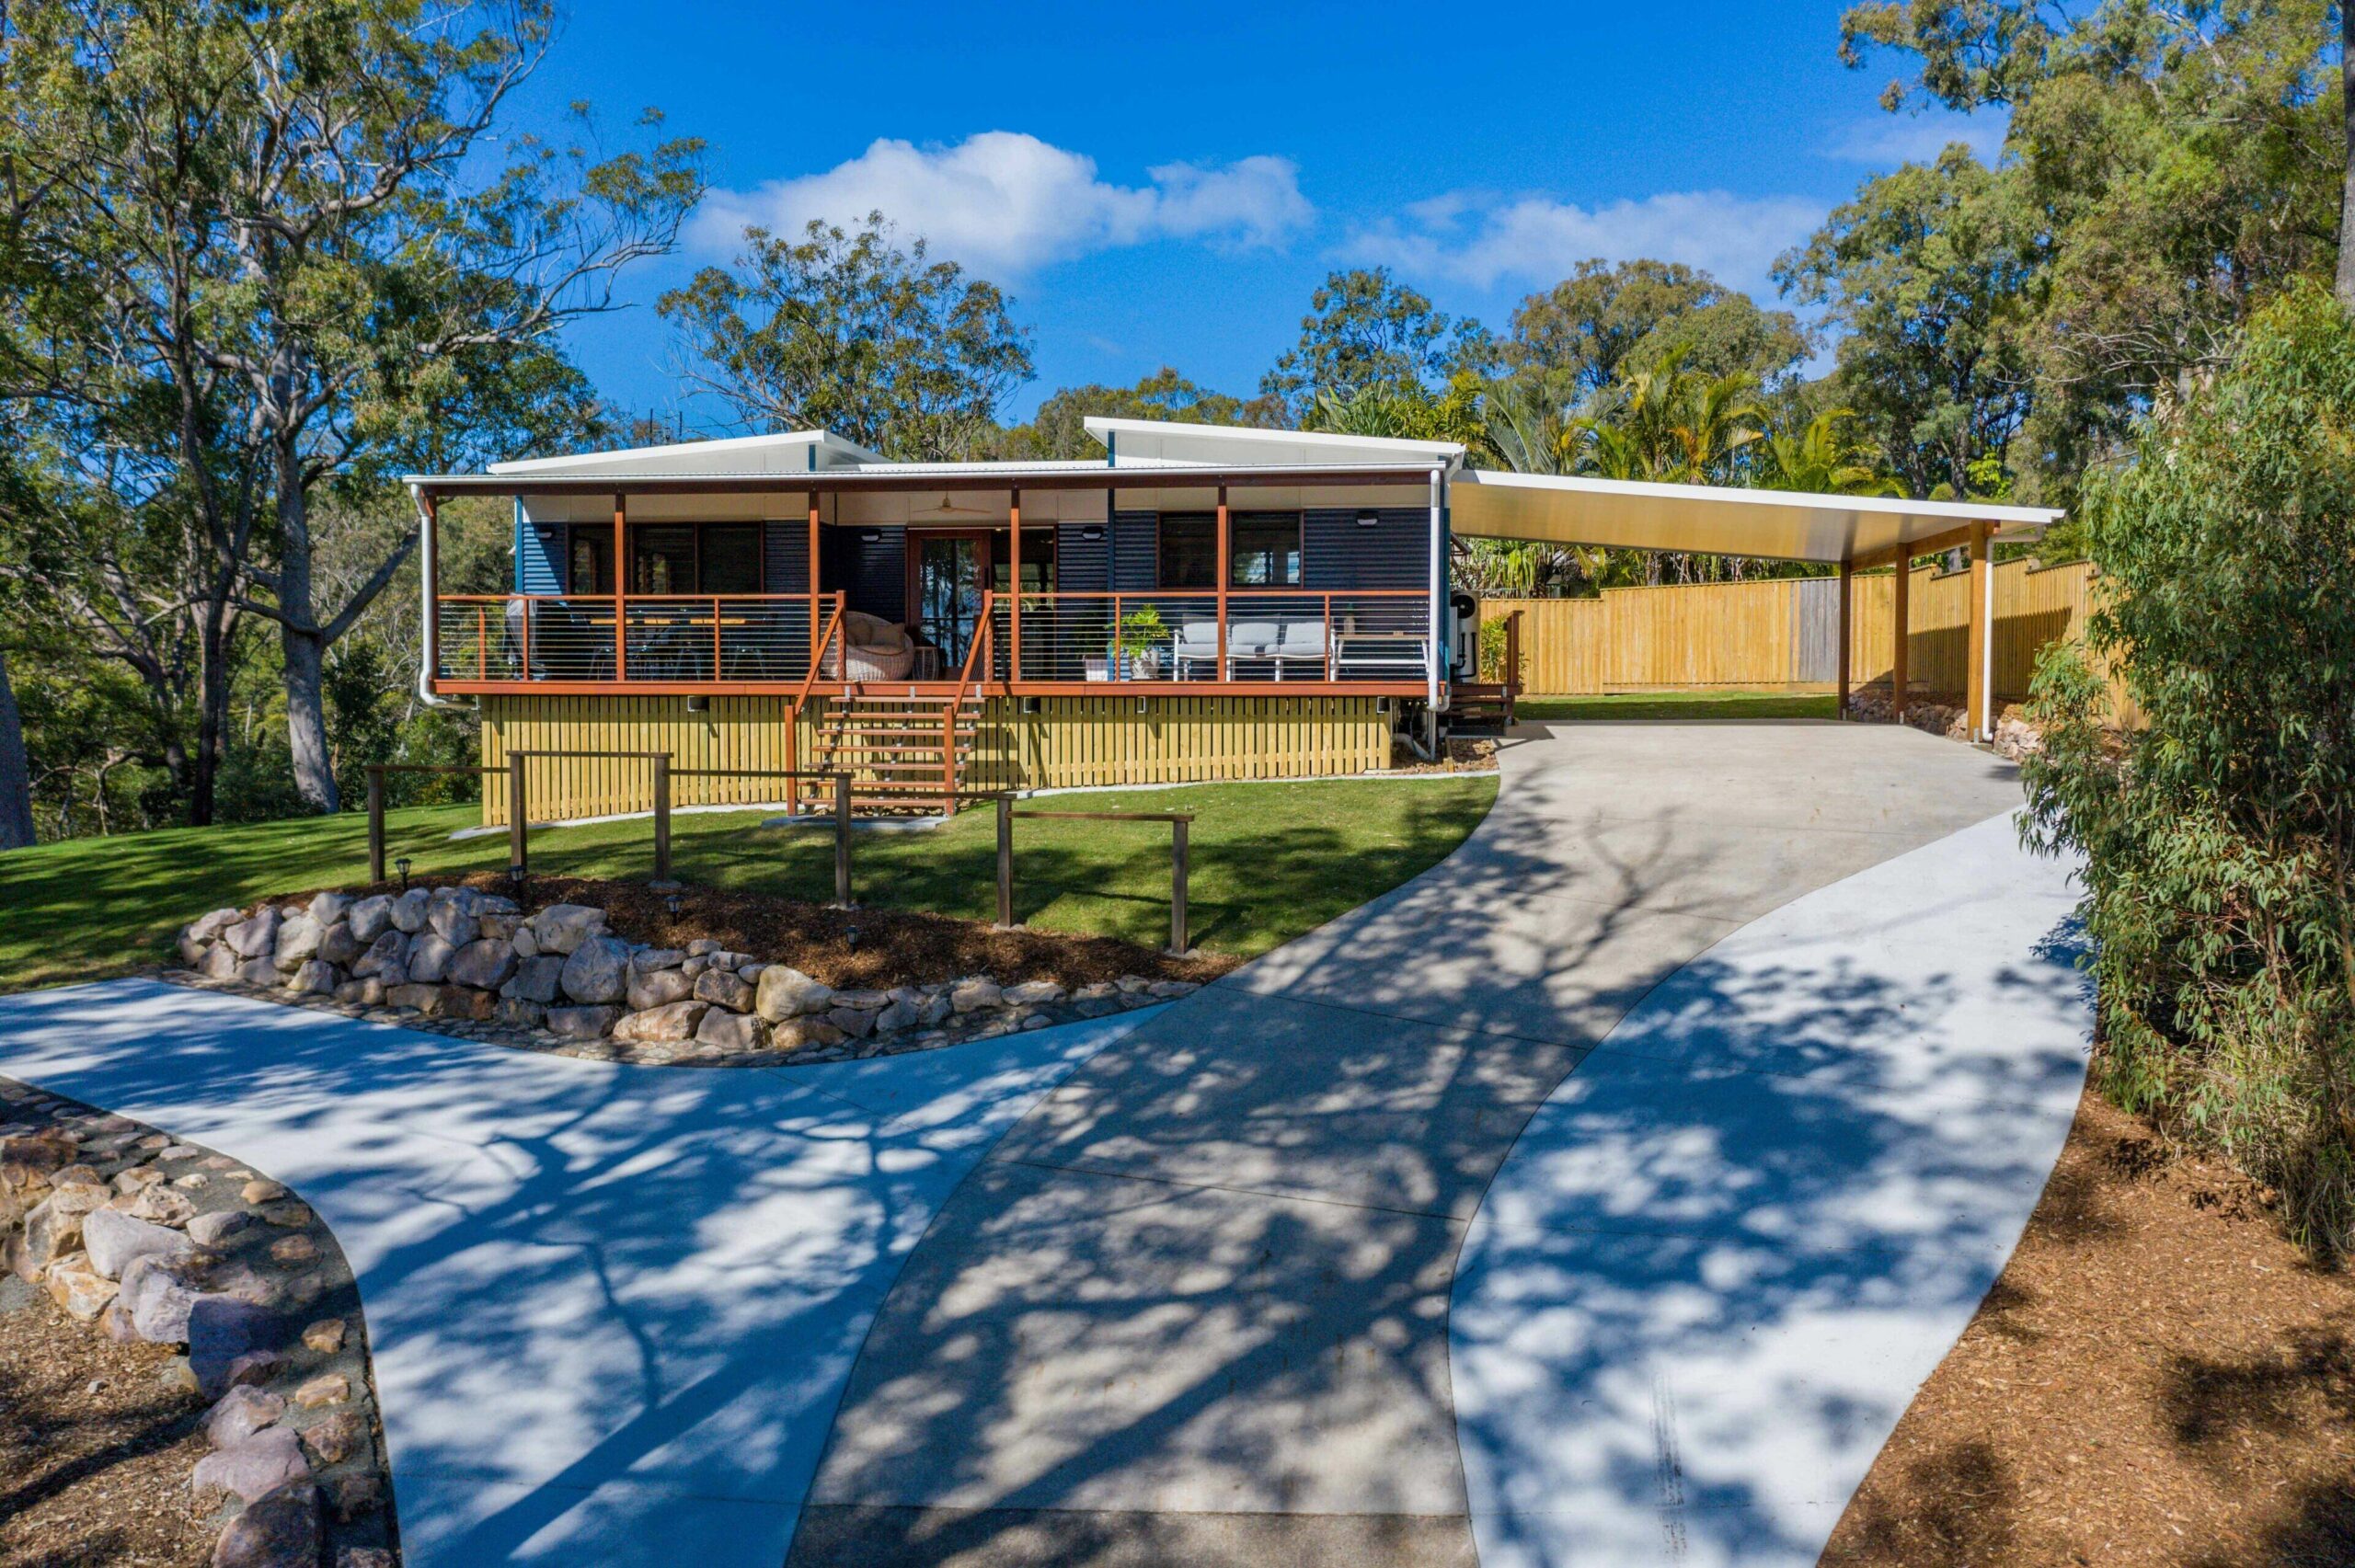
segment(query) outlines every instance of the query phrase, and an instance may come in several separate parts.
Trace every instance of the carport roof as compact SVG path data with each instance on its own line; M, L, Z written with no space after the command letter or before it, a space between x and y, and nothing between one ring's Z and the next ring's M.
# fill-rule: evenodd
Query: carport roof
M1991 524L1995 537L2008 543L2036 538L2064 514L2056 509L1970 502L1940 502L1465 470L1456 474L1451 490L1451 531L1462 536L1717 554L1835 564L1889 555L1902 545L1942 548L1974 523Z

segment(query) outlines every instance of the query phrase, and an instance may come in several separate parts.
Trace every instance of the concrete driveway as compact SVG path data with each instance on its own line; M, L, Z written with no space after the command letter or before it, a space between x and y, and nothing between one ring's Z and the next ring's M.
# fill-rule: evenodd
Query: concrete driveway
M543 1056L153 982L126 981L0 997L0 1073L139 1118L223 1151L289 1184L326 1219L354 1272L365 1308L406 1559L411 1568L480 1568L501 1563L695 1564L696 1568L774 1568L783 1558L834 1404L873 1311L941 1200L985 1149L1058 1077L1146 1013L928 1052L782 1070L644 1068Z
M1810 1561L1862 1468L2009 1253L2066 1130L2082 1074L2086 1011L2058 933L2071 903L2062 869L2022 855L2003 816L2019 802L2014 771L1984 754L1907 729L1836 725L1529 727L1510 749L1498 809L1442 866L1177 1005L1088 1059L1018 1124L952 1196L893 1286L855 1368L789 1560L798 1565L1583 1563Z

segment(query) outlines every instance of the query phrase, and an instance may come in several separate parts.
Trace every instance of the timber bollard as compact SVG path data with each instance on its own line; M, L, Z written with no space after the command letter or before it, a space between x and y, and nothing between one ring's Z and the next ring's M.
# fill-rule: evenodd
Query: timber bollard
M382 765L370 765L366 771L366 795L369 876L372 886L385 881L385 773Z
M1189 949L1188 911L1188 887L1189 873L1189 819L1179 816L1172 821L1172 881L1170 956L1183 957Z
M659 754L652 759L653 774L652 779L654 831L654 886L659 887L675 887L672 868L672 797L671 760L667 754Z
M834 857L835 903L842 908L851 908L851 825L850 774L836 773L834 781L835 853Z
M510 877L518 882L528 873L527 830L528 821L525 769L526 752L511 751L509 756Z
M1013 858L1012 836L1013 801L1012 795L1000 795L996 799L996 863L997 927L1010 930L1014 924Z

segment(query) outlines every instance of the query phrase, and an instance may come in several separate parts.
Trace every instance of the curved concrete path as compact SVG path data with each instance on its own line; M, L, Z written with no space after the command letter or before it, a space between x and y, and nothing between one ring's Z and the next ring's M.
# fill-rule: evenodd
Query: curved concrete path
M1175 1006L1089 1059L1010 1132L944 1205L873 1322L803 1513L792 1564L1468 1564L1476 1554L1547 1563L1730 1560L1701 1520L1775 1518L1777 1423L1809 1423L1786 1489L1834 1505L1822 1452L1868 1457L1925 1368L1921 1355L1868 1356L1836 1387L1807 1382L1840 1310L1920 1306L1911 1267L1955 1247L1956 1265L1930 1280L1910 1344L1942 1352L2015 1239L2065 1127L2077 1073L2074 974L2049 945L2055 874L2022 857L1997 822L1943 857L1994 874L1951 887L1901 860L2017 805L2014 772L1983 754L1910 730L1862 726L1526 727L1507 751L1500 804L1454 856L1427 875ZM1585 1100L1593 1068L1557 1086L1654 987L1761 916L1890 861L1852 927L1810 926L1772 1008L1751 1008L1769 989L1696 967L1662 1026L1608 1070L1614 1100ZM2050 1001L2035 1021L1975 1012L1984 988L1945 984L1936 943L1855 968L1846 950L1908 917L1969 921L2008 956L2020 988ZM1945 1099L1934 1052L1842 1098L1843 1074L1932 1013L1989 1065L1972 1087L2035 1087L2018 1108ZM1947 1166L1952 1138L1913 1164L1893 1128L1998 1121L1998 1111L2036 1122L1970 1173ZM1671 1408L1694 1391L1661 1368L1687 1345L1726 1360L1745 1380L1701 1428ZM1956 1225L1952 1178L2000 1173L1979 1222ZM1672 1025L1738 1000L1745 1024L1720 1036ZM1921 1206L1903 1246L1876 1253L1878 1215ZM1495 1219L1482 1199L1534 1114L1541 1134L1499 1185ZM1781 1226L1807 1250L1804 1266L1762 1270ZM1459 1251L1476 1222L1475 1244L1449 1362ZM1770 1195L1794 1172L1809 1208L1779 1215ZM1773 1074L1818 1069L1805 1106ZM1608 1503L1598 1531L1550 1507ZM1595 1223L1624 1205L1632 1217L1624 1238Z
M695 1568L774 1568L784 1557L832 1411L875 1308L940 1201L988 1146L1063 1072L1150 1013L871 1061L770 1070L631 1067L542 1056L144 980L0 996L0 1073L134 1117L220 1150L290 1185L327 1219L356 1274L364 1307L409 1568L477 1568L504 1563L695 1564Z

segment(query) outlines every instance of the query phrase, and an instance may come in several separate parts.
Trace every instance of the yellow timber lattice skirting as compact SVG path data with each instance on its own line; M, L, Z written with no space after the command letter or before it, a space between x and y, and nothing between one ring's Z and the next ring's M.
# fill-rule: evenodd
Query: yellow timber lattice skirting
M989 699L961 784L966 789L1085 787L1355 773L1388 766L1390 722L1371 697L1090 697L1036 698L1039 712L1025 715L1018 699ZM684 696L518 695L481 697L483 762L503 769L510 748L532 751L665 751L684 769L782 769L814 756L816 703L804 714L797 750L786 742L792 704L783 698L712 696L706 711L688 711ZM650 765L637 759L544 757L526 763L533 818L554 820L649 810L652 804ZM776 803L787 793L784 780L681 778L672 783L674 806ZM506 824L506 791L496 778L485 781L484 825Z

